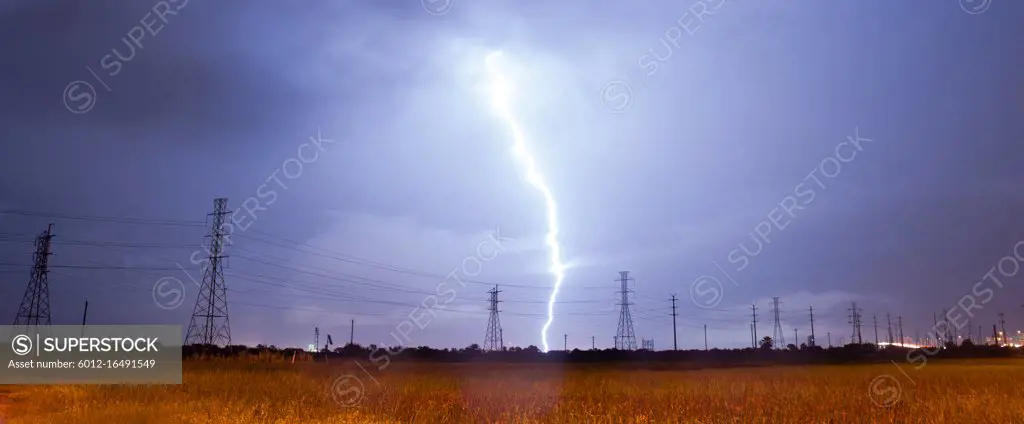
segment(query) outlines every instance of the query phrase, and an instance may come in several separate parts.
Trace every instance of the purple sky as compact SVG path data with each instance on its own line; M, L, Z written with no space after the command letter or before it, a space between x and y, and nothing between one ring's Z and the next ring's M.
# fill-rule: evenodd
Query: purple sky
M185 273L137 268L197 268L188 259L202 241L213 197L228 197L233 210L251 196L259 207L231 246L227 281L234 343L303 346L312 342L313 327L344 341L355 318L357 343L393 343L391 336L451 271L473 280L444 298L427 324L408 333L411 344L445 347L484 343L488 284L501 284L503 337L511 344L540 346L549 288L544 199L524 181L510 150L511 136L484 94L483 58L491 49L504 49L517 87L515 110L558 203L564 256L570 265L548 337L553 348L568 334L570 347L611 346L618 319L617 272L633 272L635 335L671 347L670 295L678 294L680 348L703 347L703 324L712 346L748 346L750 303L758 304L758 335L772 335L768 301L778 295L786 341L808 335L807 308L814 306L819 343L851 337L846 310L853 300L863 309L865 339L874 339L872 316L877 314L883 339L885 313L903 317L905 336L930 330L933 312L954 308L968 294L981 304L971 324L989 329L1005 311L1008 329L1024 326L1022 275L974 286L1024 238L1024 203L1015 192L1022 172L1021 57L1015 46L1024 4L1003 0L793 2L736 0L618 2L464 1L333 1L302 8L275 1L32 1L7 1L0 8L0 129L0 209L84 216L199 221L200 225L173 226L0 214L0 317L12 321L29 275L31 236L56 223L53 264L99 268L54 268L50 281L54 323L76 323L88 297L91 323L188 323L198 290ZM460 274L465 257L492 256L488 236L499 227L506 246L472 278ZM184 298L170 310L153 288L159 280L183 282ZM329 142L301 147L319 132Z

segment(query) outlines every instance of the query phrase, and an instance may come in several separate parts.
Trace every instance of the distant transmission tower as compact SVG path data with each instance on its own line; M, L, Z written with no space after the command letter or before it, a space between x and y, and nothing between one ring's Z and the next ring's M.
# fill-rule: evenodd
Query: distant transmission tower
M772 311L774 314L774 327L772 340L775 347L780 348L785 348L786 345L780 319L779 301L779 297L772 297Z
M630 310L629 294L631 291L628 287L629 281L632 280L629 276L629 271L620 271L621 299L620 303L621 308L616 338L616 343L615 348L621 350L636 350L636 344L633 323Z
M1007 338L1007 334L1005 328L1005 314L1001 312L998 315L999 319L999 323L1001 327L1002 341L1003 346L1008 344ZM997 345L998 343L998 338L997 340Z
M861 319L860 310L857 306L856 302L852 302L850 312L850 322L853 326L852 329L851 344L864 344L861 336Z
M210 214L212 218L209 241L207 262L204 267L204 275L186 338L186 344L219 345L222 341L225 346L231 344L231 339L223 261L224 241L228 234L223 228L225 221L225 217L231 213L227 208L227 198L215 198L214 203L214 211Z
M813 307L809 307L810 318L811 334L811 335L808 341L808 345L814 347L812 346L816 346L815 334L814 329L814 324Z
M751 331L752 335L752 348L757 349L759 340L757 340L757 308L756 303L751 305L752 313Z
M502 338L502 330L500 322L498 304L500 302L497 295L501 292L496 284L495 287L487 292L490 294L489 305L490 316L485 337L484 350L493 351L501 351L504 345Z
M875 344L877 348L879 345L878 330L877 315L873 315L873 320L875 339Z
M888 345L892 345L894 343L894 339L890 314L887 312L886 316L888 331Z
M14 326L26 326L51 325L51 319L48 282L48 259L51 254L50 247L53 236L52 232L53 224L49 224L48 229L37 237L35 243L36 249L33 255L34 261L29 282L20 305L14 322Z

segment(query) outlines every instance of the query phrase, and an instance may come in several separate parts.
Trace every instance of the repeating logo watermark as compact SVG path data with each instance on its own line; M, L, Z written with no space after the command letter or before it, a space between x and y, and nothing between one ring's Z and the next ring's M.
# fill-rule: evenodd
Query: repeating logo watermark
M106 71L107 77L113 77L121 73L124 67L136 57L139 51L143 50L143 41L147 36L154 37L161 32L170 21L170 16L174 16L188 4L189 0L161 0L156 3L126 34L121 40L125 48L113 47L110 52L102 57L99 62L101 68ZM83 114L92 110L97 100L97 92L91 84L79 79L68 84L63 93L64 104L69 111L75 114ZM85 66L86 70L109 92L113 91L103 78L90 66Z
M633 92L631 87L623 81L619 80L615 80L607 83L601 92L601 104L604 109L612 113L621 113L625 111L631 106L633 99Z
M715 277L705 275L699 277L692 282L690 289L690 294L692 302L698 307L708 309L716 307L721 302L724 292L724 288L721 282Z
M81 80L71 82L67 85L63 93L63 100L66 107L69 111L75 114L83 114L88 112L95 106L97 98L97 93L92 84Z
M648 90L644 80L654 75L658 70L661 64L668 62L681 47L680 41L684 33L690 36L694 35L698 32L709 17L714 15L728 0L698 0L691 5L684 14L675 20L659 39L662 48L649 48L646 53L637 58L636 64L644 74L638 78L632 66L626 69L626 73L633 82L639 84L643 89ZM608 82L601 90L600 99L602 107L609 112L619 114L624 112L633 104L634 90L626 81L619 79Z
M421 0L422 8L428 13L435 16L439 16L447 14L454 6L455 0Z
M177 278L169 276L159 279L154 285L152 291L153 299L157 306L166 310L173 310L180 306L184 300L185 288L183 282Z
M358 378L351 374L345 374L334 379L331 385L330 392L333 399L337 404L343 407L354 407L362 402L365 390L363 382Z
M959 0L960 5L962 9L966 12L970 14L979 14L983 13L988 10L991 5L992 0Z
M869 398L876 406L887 408L895 406L902 399L902 387L898 379L888 374L876 376L869 384Z

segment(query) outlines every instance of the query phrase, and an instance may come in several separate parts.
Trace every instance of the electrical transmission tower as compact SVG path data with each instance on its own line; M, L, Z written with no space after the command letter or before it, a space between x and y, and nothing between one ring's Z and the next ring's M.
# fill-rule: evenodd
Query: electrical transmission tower
M225 346L231 343L230 326L229 322L223 259L225 237L230 235L223 229L225 222L225 217L231 213L227 208L227 198L215 198L214 202L209 239L207 262L204 267L204 275L186 338L186 344L219 345L222 341Z
M650 351L654 351L654 340L652 339L648 340L646 339L642 339L642 349Z
M887 312L886 316L888 329L888 344L891 345L894 343L892 326L890 314Z
M877 315L873 315L873 322L875 338L875 344L877 348L879 345L878 330Z
M998 315L999 319L999 323L1001 328L1002 338L1002 344L1004 345L1008 344L1007 338L1007 334L1005 330L1005 314L1001 312ZM998 341L997 339L997 343L998 345Z
M48 282L48 260L51 253L50 248L51 244L53 224L49 224L48 229L37 237L35 243L36 249L33 255L34 263L29 282L20 305L14 322L14 326L26 326L51 325L51 319Z
M903 316L899 316L898 319L899 336L900 340L899 344L902 346L906 345L905 344L905 339L903 334L902 317ZM968 328L970 328L969 326L968 324Z
M751 324L752 342L752 346L755 350L758 346L757 333L757 314L756 312L757 308L756 304L751 304L752 312L752 320Z
M629 271L619 271L620 276L621 290L620 289L621 299L620 303L621 308L616 338L616 343L615 348L621 350L636 350L636 344L633 323L630 311L629 293L631 292L628 287L629 281L632 280L629 276Z
M851 305L850 323L853 325L852 329L851 344L855 343L858 344L863 344L861 333L861 319L860 310L857 306L856 302L852 302Z
M500 302L497 295L501 292L496 284L495 287L488 292L490 295L489 306L490 316L485 337L484 350L495 351L502 350L503 346L502 334L502 330L500 322L498 304Z
M672 311L671 315L673 319L673 350L676 351L678 350L677 338L676 323L676 318L678 315L676 311L676 301L677 299L675 294L671 295ZM705 345L706 343L706 324L705 326Z
M779 297L772 297L772 311L774 315L774 327L772 340L775 347L780 348L785 348L784 332L783 332L779 315L780 312L779 307Z

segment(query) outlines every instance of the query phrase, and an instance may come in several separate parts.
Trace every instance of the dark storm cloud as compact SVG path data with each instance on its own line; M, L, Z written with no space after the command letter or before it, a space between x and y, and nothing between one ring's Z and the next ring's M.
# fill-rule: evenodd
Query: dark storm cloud
M744 345L748 304L781 296L790 326L801 328L805 303L822 309L822 328L845 332L844 302L857 299L869 314L900 310L909 326L925 327L933 310L950 306L1021 237L1023 205L1013 199L1013 181L1020 180L1018 101L1009 94L1023 65L1001 45L1015 36L1021 5L996 1L986 14L965 14L956 1L912 4L872 1L815 5L730 1L657 2L641 5L625 2L456 1L446 13L428 13L421 1L258 2L60 1L4 2L0 11L0 52L0 208L32 209L76 215L136 216L203 221L215 196L228 196L234 209L253 197L262 201L253 228L369 260L445 274L460 263L483 234L499 226L527 247L484 269L481 280L508 283L509 302L505 339L538 346L550 277L543 249L544 210L537 193L524 183L509 153L508 129L490 114L480 90L482 57L489 49L502 48L519 64L517 108L559 204L566 259L571 265L560 299L587 302L559 304L551 334L609 334L616 323L615 272L629 268L637 280L637 333L665 340L667 299L672 292L688 303L682 340L690 340L705 321L725 329L711 333L711 343ZM293 308L283 310L240 306L232 311L240 338L304 346L306 328L347 322L346 312L365 312L367 342L381 342L410 309L338 297L418 303L420 290L433 290L439 281L241 241L237 246L288 260L291 267L314 267L386 282L401 293L244 261L241 249L230 269L329 289L323 296L239 279L229 281L244 301ZM184 306L169 312L154 306L150 289L166 272L64 270L53 276L55 309L66 319L86 296L99 304L97 321L187 322L195 294L187 276ZM764 223L856 127L873 141L783 227ZM170 228L59 220L60 238L199 245L203 227ZM170 251L63 245L56 259L65 264L188 265L193 247ZM769 237L732 284L725 279L718 311L689 304L690 281L716 271L741 244L751 250L758 237ZM416 336L424 343L461 346L478 341L484 322L480 314L443 316ZM337 141L277 190L273 205L257 194L317 131ZM630 83L633 95L628 109L612 115L601 102L601 88L614 79ZM84 114L67 110L63 91L77 79L93 85L96 103ZM0 215L0 232L35 234L48 219ZM1022 316L1010 299L1023 293L1012 284L978 319L991 321L998 307L1012 318ZM476 311L483 305L483 287L469 286L450 307ZM4 261L24 263L31 245L2 243ZM7 274L16 283L2 288L3 299L20 298L25 275ZM692 33L681 28L709 4L716 7ZM72 93L72 110L84 100L82 86ZM95 288L107 285L119 288L101 297ZM5 301L0 318L17 306Z

